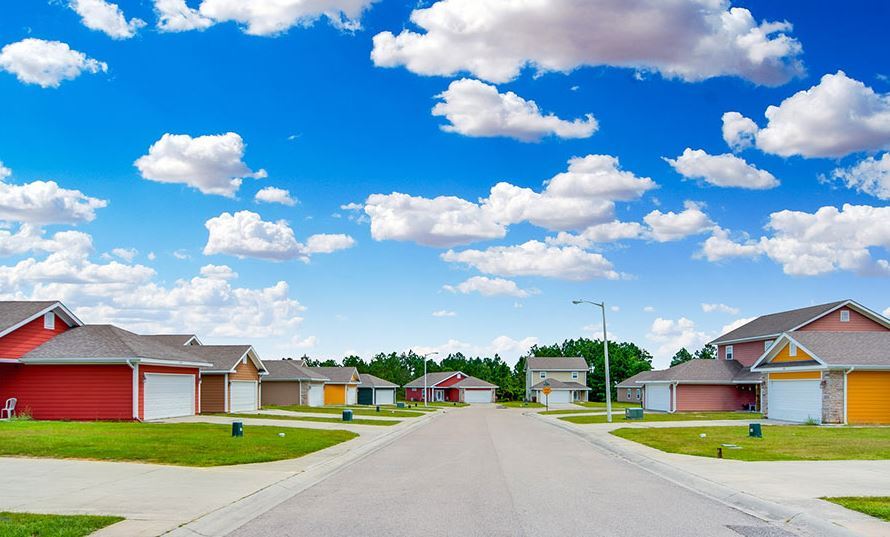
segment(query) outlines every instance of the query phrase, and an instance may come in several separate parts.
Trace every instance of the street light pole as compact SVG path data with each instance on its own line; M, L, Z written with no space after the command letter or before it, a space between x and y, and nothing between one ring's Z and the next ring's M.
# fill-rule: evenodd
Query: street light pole
M423 355L424 365L424 390L423 394L424 406L428 408L428 399L427 376L427 357L440 354L437 352L431 352Z
M603 331L604 363L606 398L607 422L612 423L611 398L610 362L609 357L606 321L606 307L605 302L599 303L586 300L573 300L574 305L585 303L600 307L602 309Z

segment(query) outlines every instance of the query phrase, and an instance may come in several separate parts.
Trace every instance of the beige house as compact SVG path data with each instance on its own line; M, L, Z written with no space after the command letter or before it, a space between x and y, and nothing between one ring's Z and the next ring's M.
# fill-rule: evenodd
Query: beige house
M577 401L587 401L589 390L586 379L589 366L584 358L578 357L561 357L555 358L531 357L526 359L526 400L532 401L553 403L571 403ZM543 391L544 387L550 387L549 397L545 397Z

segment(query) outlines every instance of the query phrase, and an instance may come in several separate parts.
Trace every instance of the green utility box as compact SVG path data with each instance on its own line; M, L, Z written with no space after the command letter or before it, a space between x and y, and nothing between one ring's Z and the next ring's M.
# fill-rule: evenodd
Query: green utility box
M403 402L397 402L396 404L397 408L405 408L405 403Z
M344 409L342 412L342 420L345 421L352 421L353 419L353 411L350 409Z
M625 420L642 420L644 417L644 413L642 408L625 408Z
M243 437L243 422L239 421L232 422L232 437Z
M749 425L749 437L758 438L763 438L762 433L761 424L755 423Z

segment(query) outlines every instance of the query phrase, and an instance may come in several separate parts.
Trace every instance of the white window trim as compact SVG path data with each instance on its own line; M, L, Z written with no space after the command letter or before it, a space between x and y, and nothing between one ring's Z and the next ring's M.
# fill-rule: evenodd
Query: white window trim
M847 323L845 322L850 322L850 310L844 309L840 311L840 322Z
M543 371L539 373L539 378L544 379L546 378L546 372Z
M796 344L790 341L789 346L789 356L792 357L796 357L798 348Z
M734 352L733 345L727 345L724 351L724 355L726 360L734 360Z
M775 340L766 340L764 343L764 352L768 351L775 342Z
M54 330L55 326L55 321L56 317L53 312L48 312L43 316L44 324L44 329L50 330Z
M572 373L572 377L570 377L574 380L576 380L579 378L579 374L577 371L573 371Z

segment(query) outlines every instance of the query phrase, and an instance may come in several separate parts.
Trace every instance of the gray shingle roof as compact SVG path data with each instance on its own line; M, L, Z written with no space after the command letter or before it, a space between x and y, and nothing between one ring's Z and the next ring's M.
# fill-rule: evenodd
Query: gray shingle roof
M617 385L618 388L639 387L638 381L645 380L653 376L657 371L643 371L632 376L626 379Z
M472 376L468 376L451 386L449 387L462 388L497 388L498 386L478 378Z
M180 345L178 348L190 355L212 364L213 367L208 371L229 371L233 369L237 366L239 360L251 349L251 345L198 345L190 346Z
M46 309L58 303L57 301L0 301L0 333L1 333Z
M426 386L433 386L460 372L450 371L452 372L439 372L429 373L425 376L427 377ZM424 387L424 377L422 376L404 385L407 387Z
M589 367L584 358L580 357L530 357L526 359L526 370L579 371L587 371Z
M882 366L890 366L890 331L872 332L832 332L807 331L803 332L793 332L788 334L803 346L829 365Z
M312 371L308 368L301 366L303 362L292 360L264 360L263 364L269 374L263 377L263 381L328 381L327 377Z
M359 375L355 367L309 367L308 369L327 378L332 383L347 383L354 382L351 377Z
M735 360L707 359L694 359L664 370L652 371L650 375L643 379L637 379L642 383L660 381L676 381L682 383L710 383L721 384L752 382L759 382L760 374L752 373Z
M543 388L545 384L549 385L553 389L562 390L560 389L583 390L591 390L588 387L576 382L566 382L553 379L546 379L532 386L531 390L538 390Z
M398 385L370 374L360 374L361 381L360 388L397 388Z
M112 325L85 325L70 329L54 337L22 357L23 361L38 359L76 359L99 358L120 358L127 359L136 358L156 360L201 363L207 366L211 364L176 347L161 343L145 336L141 336Z
M793 329L836 308L848 301L844 300L782 312L761 316L713 340L710 344L718 344L729 341L770 336L774 336Z
M197 338L195 334L153 334L145 336L166 344L178 346L183 346L193 338Z

